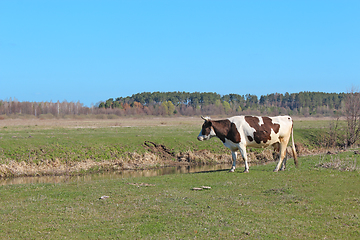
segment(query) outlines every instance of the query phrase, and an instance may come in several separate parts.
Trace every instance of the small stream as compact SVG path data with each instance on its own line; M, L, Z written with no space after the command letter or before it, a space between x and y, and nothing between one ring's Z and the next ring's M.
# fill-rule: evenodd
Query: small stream
M20 177L12 178L0 179L0 185L28 184L41 183L61 183L83 181L89 181L105 179L117 179L139 177L148 177L165 175L170 174L178 174L204 172L211 171L228 170L231 168L231 164L219 164L217 165L208 165L186 166L168 167L156 169L144 170L127 170L111 172L106 172L93 174L89 174L80 176L49 176L27 177Z

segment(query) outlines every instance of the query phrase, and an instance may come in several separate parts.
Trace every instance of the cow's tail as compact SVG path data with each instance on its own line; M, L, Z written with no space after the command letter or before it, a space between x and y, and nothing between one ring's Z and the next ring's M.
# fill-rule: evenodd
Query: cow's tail
M298 166L298 162L296 150L294 141L293 132L293 126L291 130L292 146L292 151L294 159L294 163L297 168Z

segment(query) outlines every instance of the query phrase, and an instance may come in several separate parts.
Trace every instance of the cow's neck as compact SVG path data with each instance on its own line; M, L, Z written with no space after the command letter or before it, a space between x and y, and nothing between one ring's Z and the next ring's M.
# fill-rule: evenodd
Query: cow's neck
M214 121L212 122L212 126L215 132L217 137L224 143L225 141L225 139L231 140L231 141L236 143L240 142L240 135L237 130L235 124L226 119L227 120L222 120Z

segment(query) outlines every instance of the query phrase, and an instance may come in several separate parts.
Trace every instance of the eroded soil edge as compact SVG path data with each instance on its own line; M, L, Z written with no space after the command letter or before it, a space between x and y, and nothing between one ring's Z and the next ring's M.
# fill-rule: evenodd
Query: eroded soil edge
M216 154L207 150L195 151L189 151L176 153L164 145L149 141L145 141L143 145L147 150L144 154L139 154L135 152L126 154L125 158L99 161L87 159L81 161L71 162L62 161L58 159L42 160L36 163L23 161L19 162L12 160L0 165L0 177L4 178L9 177L32 176L59 175L79 175L92 172L143 169L147 169L172 166L186 165L217 164L232 163L231 154ZM253 165L276 161L279 155L271 149L265 149L259 153L253 152L249 148L248 153L249 163ZM301 145L297 144L296 148L299 156L312 154L325 153L329 151L324 149L310 150ZM239 155L237 164L241 164L244 162ZM288 158L292 158L292 153L288 150Z

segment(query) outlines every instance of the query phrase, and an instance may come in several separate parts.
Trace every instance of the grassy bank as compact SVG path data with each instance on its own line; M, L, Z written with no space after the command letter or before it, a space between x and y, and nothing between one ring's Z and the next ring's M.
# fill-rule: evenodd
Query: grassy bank
M187 119L175 121L174 119L144 119L132 121L128 119L113 121L104 121L78 122L72 123L66 122L62 125L51 124L37 125L23 125L3 126L0 131L0 164L4 164L0 169L0 176L46 174L65 174L90 170L94 171L108 169L122 169L161 166L178 161L177 157L180 152L192 152L206 149L215 153L226 153L220 144L207 143L200 145L196 139L200 127L193 124ZM155 152L153 143L167 148L161 152ZM147 145L143 144L147 141Z
M0 177L28 175L48 175L77 174L89 171L97 171L154 167L170 165L177 163L211 163L231 161L229 150L223 146L220 140L214 139L209 141L199 142L196 138L201 128L202 120L197 118L121 118L117 119L105 120L94 119L90 120L58 119L43 120L35 119L13 119L0 121ZM295 142L307 150L315 149L321 146L327 133L331 120L321 119L297 119L294 125L294 132ZM272 157L270 151L263 159ZM257 161L256 157L250 155L250 160ZM248 150L258 153L263 150Z
M132 125L132 122L127 120L124 124L122 120L108 122L96 121L96 125L86 122L80 122L76 125L68 125L62 126L50 125L32 125L3 126L0 131L1 158L19 161L50 159L58 158L65 161L76 161L80 159L84 159L103 160L123 157L130 152L144 153L146 150L142 144L146 141L150 141L165 145L170 149L176 152L190 150L211 148L209 149L218 152L222 152L221 148L208 143L202 144L198 144L196 138L201 127L202 121L198 121L198 124L188 123L186 119L173 122L166 119L153 119L151 120L141 119L149 124L144 126L138 125Z
M0 176L60 174L78 173L84 171L94 171L110 169L142 168L152 166L161 166L180 161L198 161L207 162L226 161L230 161L230 154L228 149L224 147L218 138L203 142L197 142L196 138L201 128L202 120L195 118L158 118L144 119L120 118L122 119L102 120L24 120L20 119L0 121ZM312 120L296 120L294 126L294 133L295 141L310 149L318 147L327 131L330 120L310 119ZM146 141L156 144L158 148L165 147L165 151L161 149L154 149L152 145L144 144ZM194 153L201 153L201 155L188 156ZM262 150L253 150L258 153ZM221 155L227 156L225 160Z
M286 172L273 173L274 163L261 166L252 166L249 174L241 173L242 168L231 174L225 171L151 177L130 178L114 180L100 180L88 182L77 182L53 184L33 184L0 186L0 212L2 220L0 224L0 239L7 239L147 239L188 239L192 238L211 239L360 239L360 197L358 189L360 185L359 169L354 165L354 161L359 161L359 157L351 151L337 155L327 155L300 157L301 167L296 169L291 161ZM190 189L203 186L210 186L211 190L194 191ZM345 172L338 166L351 166ZM102 200L98 199L105 195L110 197Z

